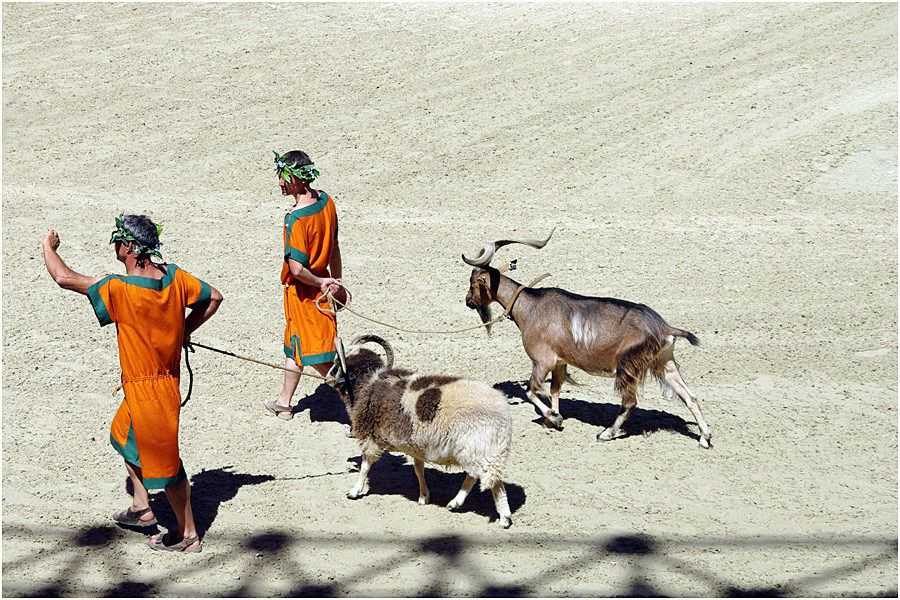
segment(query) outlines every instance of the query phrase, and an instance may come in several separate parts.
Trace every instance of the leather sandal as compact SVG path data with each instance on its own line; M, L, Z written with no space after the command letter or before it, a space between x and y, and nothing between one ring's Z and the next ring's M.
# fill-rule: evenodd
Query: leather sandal
M202 543L194 548L189 547L200 540L198 536L191 536L183 538L180 542L167 545L165 541L169 533L156 535L156 541L149 537L148 544L152 550L194 553L202 552Z
M136 511L132 511L130 508L113 514L112 517L115 522L124 525L138 527L150 527L157 524L157 520L155 517L151 520L148 521L139 519L140 517L151 511L151 507L149 507Z
M293 417L293 407L291 406L284 407L283 405L278 404L276 400L270 400L265 403L265 408L271 412L274 415L284 420L291 420Z

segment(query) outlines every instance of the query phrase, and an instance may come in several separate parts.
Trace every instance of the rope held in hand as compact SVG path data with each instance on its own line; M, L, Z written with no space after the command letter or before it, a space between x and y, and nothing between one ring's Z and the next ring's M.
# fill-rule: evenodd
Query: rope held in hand
M348 298L346 303L337 300L330 291L326 293L320 293L315 300L315 306L321 313L332 314L343 309L360 318L388 328L407 333L420 334L438 334L442 335L459 333L490 326L503 320L511 313L513 306L521 291L527 287L533 287L539 282L551 274L546 273L534 279L528 286L521 285L516 289L502 314L488 322L456 330L443 331L421 330L412 330L389 324L358 313L349 307L352 297L346 287L343 288L347 293ZM328 300L330 309L325 309L320 305L323 298Z

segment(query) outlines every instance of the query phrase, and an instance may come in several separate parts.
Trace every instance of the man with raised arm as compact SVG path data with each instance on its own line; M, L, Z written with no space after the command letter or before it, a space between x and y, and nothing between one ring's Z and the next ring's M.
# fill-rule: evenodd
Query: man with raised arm
M58 255L59 235L52 228L43 239L43 255L47 269L58 286L87 296L101 327L115 322L125 397L111 424L110 442L123 458L134 488L132 506L113 515L115 522L136 527L150 527L157 523L149 505L148 489L164 489L177 519L177 530L149 537L149 546L155 550L199 552L202 548L190 505L190 485L179 454L178 433L181 399L179 384L182 346L194 331L214 314L222 301L222 295L214 288L171 263L153 262L152 257L161 259L159 235L161 229L145 215L123 215L118 218L109 244L114 244L116 257L125 266L125 275L109 275L102 278L82 275L69 268Z

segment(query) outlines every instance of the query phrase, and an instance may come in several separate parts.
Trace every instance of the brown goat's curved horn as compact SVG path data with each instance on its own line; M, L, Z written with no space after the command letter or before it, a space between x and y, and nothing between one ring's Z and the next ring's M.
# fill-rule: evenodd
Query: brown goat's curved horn
M554 232L556 227L555 226L546 239L542 240L518 239L500 240L486 244L475 258L470 259L462 254L462 260L467 264L477 267L482 267L488 265L493 257L496 250L503 246L516 243L527 245L537 249L543 248L547 243Z
M394 362L394 353L391 346L386 340L379 336L374 334L361 334L353 337L351 341L351 345L361 345L368 342L373 342L379 344L384 349L386 357L387 368L392 369Z

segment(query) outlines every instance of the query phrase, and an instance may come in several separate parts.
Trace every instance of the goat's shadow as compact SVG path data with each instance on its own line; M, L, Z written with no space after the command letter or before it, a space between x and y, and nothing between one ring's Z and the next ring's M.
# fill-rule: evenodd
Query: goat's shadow
M631 415L622 428L625 437L636 435L648 435L661 430L673 431L699 442L700 436L688 428L689 423L680 417L660 410L642 408L638 406L634 408ZM569 398L560 397L560 412L564 419L574 419L583 423L601 428L606 428L611 426L620 412L621 405L607 402L591 402ZM543 425L543 418L527 396L527 381L505 381L492 386L512 399L520 400L515 404L528 404L539 417L532 422Z
M369 486L367 495L398 495L416 503L418 499L418 481L412 464L407 464L405 455L384 452L379 460L371 467L368 478ZM425 477L430 496L429 504L445 507L457 494L465 477L465 472L450 472L426 464ZM481 491L477 482L461 507L452 511L458 513L475 513L495 521L498 517L491 490ZM521 486L504 481L510 510L513 514L525 503L526 495ZM346 459L355 465L357 473L361 462L360 455ZM364 495L357 501L364 501Z
M292 411L294 415L308 409L311 422L318 422L327 421L350 425L350 419L344 404L339 395L331 386L322 383L314 391L297 402Z
M219 506L235 497L242 486L253 485L277 479L272 475L257 475L233 473L231 465L221 468L201 471L191 477L191 506L197 530L202 539L211 527L218 514ZM160 525L170 530L177 529L177 521L164 492L160 490L149 495L150 506ZM133 487L130 478L126 477L126 492L133 497ZM141 532L149 534L157 532L158 528L141 528ZM129 526L120 525L127 529L135 529Z

